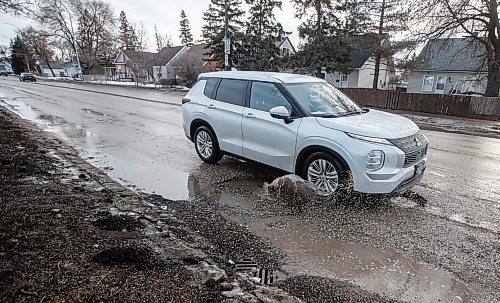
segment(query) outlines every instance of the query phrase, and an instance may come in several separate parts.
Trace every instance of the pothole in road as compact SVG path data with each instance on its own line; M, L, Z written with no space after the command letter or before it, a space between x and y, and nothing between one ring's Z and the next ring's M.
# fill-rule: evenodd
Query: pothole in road
M96 111L92 109L86 108L82 108L82 110L83 112L92 114L103 117L107 116L106 114Z

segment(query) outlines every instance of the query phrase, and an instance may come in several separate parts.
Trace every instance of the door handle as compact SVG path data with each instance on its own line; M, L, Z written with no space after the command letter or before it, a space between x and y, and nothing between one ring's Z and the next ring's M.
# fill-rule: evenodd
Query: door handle
M247 118L255 119L257 117L255 116L251 113L246 113L245 116Z
M210 103L207 107L210 109L216 109L215 105L211 104Z

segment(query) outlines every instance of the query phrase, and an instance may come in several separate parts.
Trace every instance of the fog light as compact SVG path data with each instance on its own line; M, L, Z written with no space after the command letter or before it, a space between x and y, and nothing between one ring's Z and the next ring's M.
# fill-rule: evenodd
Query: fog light
M370 171L374 171L380 169L384 165L385 155L383 151L375 150L376 151L371 151L367 156L366 165L366 169Z

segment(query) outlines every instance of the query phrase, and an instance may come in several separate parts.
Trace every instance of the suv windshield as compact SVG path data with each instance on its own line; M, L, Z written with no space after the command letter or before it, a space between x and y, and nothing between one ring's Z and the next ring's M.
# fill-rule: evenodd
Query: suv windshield
M300 83L284 84L284 86L287 90L298 102L305 111L310 115L318 117L338 117L353 114L358 114L362 113L362 109L352 100L328 83L322 82L314 82L312 83Z

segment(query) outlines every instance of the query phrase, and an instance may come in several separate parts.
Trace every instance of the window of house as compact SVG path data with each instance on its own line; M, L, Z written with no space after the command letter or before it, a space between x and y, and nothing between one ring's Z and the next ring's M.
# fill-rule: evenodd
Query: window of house
M463 93L472 92L481 92L482 89L482 85L481 81L479 77L464 77L464 83L463 83L461 92Z
M432 91L434 83L434 76L424 76L423 80L422 91Z
M341 74L341 87L348 87L348 75L346 74Z
M444 93L446 81L446 77L444 76L437 76L437 78L435 92L440 93Z
M253 82L251 91L250 102L250 108L264 111L269 112L273 108L279 106L283 106L287 108L290 114L292 113L292 106L276 86L275 84L271 83L257 82Z
M213 94L214 90L219 78L208 78L206 81L206 82L203 94L208 97L211 98L213 98Z
M229 79L222 79L217 90L216 100L236 105L243 106L245 105L245 100L247 85L248 81L243 80Z

